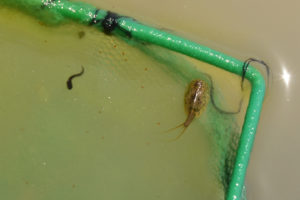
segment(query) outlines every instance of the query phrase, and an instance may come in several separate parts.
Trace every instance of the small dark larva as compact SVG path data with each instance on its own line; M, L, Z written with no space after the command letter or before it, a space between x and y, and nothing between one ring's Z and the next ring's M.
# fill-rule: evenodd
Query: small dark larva
M84 72L84 68L85 67L81 66L82 68L81 72L73 75L69 77L66 83L67 84L67 88L70 90L73 88L72 81L73 78L81 76Z

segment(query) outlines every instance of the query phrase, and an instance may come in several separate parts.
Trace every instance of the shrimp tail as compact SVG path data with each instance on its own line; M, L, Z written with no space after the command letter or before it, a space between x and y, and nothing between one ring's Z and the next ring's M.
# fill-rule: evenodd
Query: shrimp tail
M168 133L174 130L183 126L184 126L184 123L182 123L178 125L177 126L172 128L165 131L164 133Z
M180 134L175 138L170 140L170 142L178 140L185 132L187 128L185 125L184 127Z
M172 142L178 140L185 132L188 127L189 126L185 126L185 123L181 123L183 124L180 124L177 126L173 128L169 129L163 133L168 133L178 128L183 127L183 129L177 137L173 139L167 141Z

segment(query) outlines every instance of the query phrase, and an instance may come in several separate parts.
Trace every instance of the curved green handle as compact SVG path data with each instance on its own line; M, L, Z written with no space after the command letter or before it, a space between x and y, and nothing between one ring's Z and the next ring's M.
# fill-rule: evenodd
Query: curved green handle
M124 17L118 19L118 23L121 28L130 32L133 38L155 44L166 48L192 57L208 63L238 75L242 75L243 62L222 53L174 35L143 25L132 19ZM243 188L246 171L253 144L265 93L265 82L263 77L256 69L251 66L249 66L245 76L251 83L252 87L249 104L247 110L242 130L234 168L226 198L228 200L236 200L240 198ZM77 2L69 2L65 0L2 0L1 4L6 4L11 6L18 7L39 17L46 17L42 15L47 12L46 19L52 22L54 21L50 19L49 13L55 18L55 23L63 22L68 19L84 24L89 24L95 15L96 8L88 4ZM105 10L100 10L95 19L104 19L107 13ZM43 7L44 3L47 3L47 5Z
M265 81L262 75L256 69L251 66L249 66L245 76L251 83L252 87L249 104L247 110L240 140L235 163L226 199L229 200L235 200L239 199L243 189L244 181L250 155L255 137L256 129L258 124L263 101L265 93ZM238 75L242 75L243 62L219 52L184 39L144 25L139 24L131 19L124 18L119 21L122 28L131 32L133 37L147 42L152 43L192 57L216 66L225 70L229 71Z

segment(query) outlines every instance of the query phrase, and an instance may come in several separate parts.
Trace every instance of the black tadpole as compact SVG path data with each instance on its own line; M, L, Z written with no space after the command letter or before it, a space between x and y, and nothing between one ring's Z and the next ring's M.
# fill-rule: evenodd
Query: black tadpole
M70 90L73 88L72 81L73 78L81 76L84 72L84 68L85 67L81 66L82 69L80 73L75 74L69 77L66 83L67 84L67 88Z

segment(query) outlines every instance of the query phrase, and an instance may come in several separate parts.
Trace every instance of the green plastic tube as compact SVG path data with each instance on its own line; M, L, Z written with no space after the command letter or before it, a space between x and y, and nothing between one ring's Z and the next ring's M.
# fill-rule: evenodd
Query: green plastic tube
M244 181L249 160L255 137L256 129L258 124L265 93L265 81L262 75L253 67L249 66L245 76L251 83L252 87L250 98L244 122L236 159L226 199L229 200L239 200L243 189ZM131 32L133 37L141 40L149 42L192 57L208 63L238 75L242 75L243 62L219 52L198 44L170 34L140 24L130 19L125 18L120 20L120 23L123 28Z
M217 51L182 38L156 29L139 23L131 18L123 17L118 19L119 28L129 31L133 38L155 44L197 59L238 75L242 75L243 62ZM265 81L262 75L254 67L249 66L245 76L245 78L249 80L252 86L250 98L243 126L232 176L226 198L228 200L236 200L240 199L244 184L244 181L249 160L256 132L265 93ZM49 18L48 22L55 23L65 22L67 20L71 20L88 25L95 17L96 8L88 4L77 2L69 2L65 0L5 0L1 3L15 7L19 7L31 14L46 20ZM100 20L105 18L107 11L100 9L95 19ZM46 18L43 13L47 13ZM51 14L53 18L50 20Z

